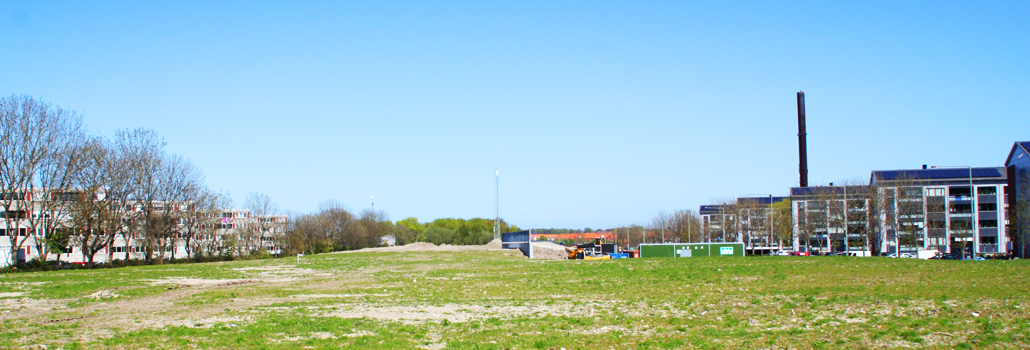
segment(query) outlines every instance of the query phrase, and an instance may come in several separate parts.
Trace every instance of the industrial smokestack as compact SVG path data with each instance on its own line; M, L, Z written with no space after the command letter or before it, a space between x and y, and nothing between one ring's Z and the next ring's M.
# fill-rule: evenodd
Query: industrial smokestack
M807 151L806 136L806 131L805 102L804 91L802 91L797 93L798 118L798 127L799 131L798 135L799 139L799 165L800 187L808 187Z

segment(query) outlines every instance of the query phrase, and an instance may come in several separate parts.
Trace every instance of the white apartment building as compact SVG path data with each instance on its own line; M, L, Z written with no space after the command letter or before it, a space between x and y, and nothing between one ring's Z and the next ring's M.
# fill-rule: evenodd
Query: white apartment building
M152 258L181 259L200 254L239 254L262 249L272 255L279 255L282 251L279 245L284 234L287 221L286 215L273 215L257 216L244 209L230 209L207 213L204 220L205 229L191 233L184 229L184 221L174 223L181 231L161 244L164 251L152 251ZM41 253L35 238L48 239L47 226L70 229L73 222L70 211L55 207L47 211L38 199L49 197L39 194L4 194L18 199L7 211L0 207L0 267L40 258ZM145 259L147 242L130 230L126 234L116 236L111 244L102 246L93 256L94 263L128 259ZM70 263L84 263L89 260L82 247L74 243L74 238L62 254L47 253L46 260L58 260ZM48 196L65 200L75 196ZM30 214L37 221L35 229L29 218ZM40 223L53 219L58 221L45 225ZM129 212L137 212L141 209L136 205ZM25 210L20 207L32 205L32 210ZM20 249L11 252L14 245L19 245Z
M927 168L922 169L878 171L872 173L870 182L887 205L880 215L883 252L913 252L917 250L935 250L946 253L985 254L1009 252L1007 232L1008 221L1007 170L1002 167Z

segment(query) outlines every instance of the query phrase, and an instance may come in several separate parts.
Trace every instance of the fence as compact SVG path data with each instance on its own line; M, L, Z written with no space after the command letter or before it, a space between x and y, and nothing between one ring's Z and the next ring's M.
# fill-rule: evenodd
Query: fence
M532 259L532 243L530 237L530 231L518 231L516 232L502 233L501 237L502 239L502 248L507 249L518 249L523 252L524 255Z

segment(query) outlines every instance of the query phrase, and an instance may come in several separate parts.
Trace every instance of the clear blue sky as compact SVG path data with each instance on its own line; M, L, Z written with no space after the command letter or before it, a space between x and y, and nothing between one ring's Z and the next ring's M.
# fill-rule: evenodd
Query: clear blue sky
M1030 138L1030 1L864 2L853 5L830 2L617 2L455 3L409 2L155 2L151 3L3 1L0 10L0 94L26 94L81 112L91 130L108 135L121 128L150 127L165 137L170 151L188 156L205 171L210 188L230 191L239 206L249 191L270 194L283 209L310 213L325 199L337 199L357 211L368 207L371 194L391 218L494 217L494 170L499 168L501 217L521 227L601 228L646 222L660 210L694 209L715 199L758 194L785 195L798 181L795 92L806 90L811 185L868 178L870 170L940 165L1001 166L1013 142Z

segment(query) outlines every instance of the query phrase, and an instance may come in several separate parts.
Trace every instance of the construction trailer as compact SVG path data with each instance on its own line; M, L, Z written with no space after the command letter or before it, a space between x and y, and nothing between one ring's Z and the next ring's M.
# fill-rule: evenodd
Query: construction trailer
M640 244L640 258L666 257L721 257L734 256L741 257L745 256L744 243L655 243L651 244Z

